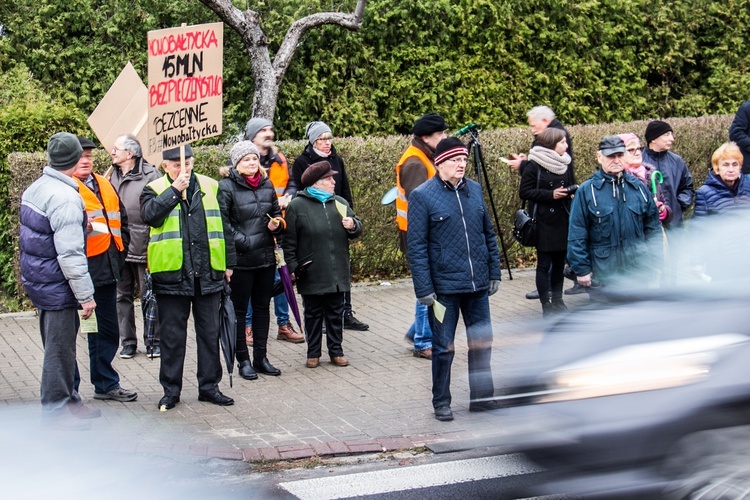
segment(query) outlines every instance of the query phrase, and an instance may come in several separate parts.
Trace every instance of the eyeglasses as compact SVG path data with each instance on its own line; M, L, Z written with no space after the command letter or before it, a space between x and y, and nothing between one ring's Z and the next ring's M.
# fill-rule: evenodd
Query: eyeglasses
M115 153L119 151L123 151L124 152L129 150L123 149L121 149L115 146L113 146L113 147L110 151L110 152Z
M644 148L642 147L638 147L636 148L632 148L626 149L627 152L634 155L642 153L642 152Z

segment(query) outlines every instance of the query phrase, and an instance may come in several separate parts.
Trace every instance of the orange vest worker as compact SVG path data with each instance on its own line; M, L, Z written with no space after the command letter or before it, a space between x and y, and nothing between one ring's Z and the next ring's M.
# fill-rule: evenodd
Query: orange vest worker
M105 233L93 232L88 234L86 242L87 257L91 257L105 253L109 249L113 237L118 251L124 251L124 246L121 234L121 220L119 199L113 187L104 177L97 174L93 174L98 184L103 204L92 190L84 183L76 178L79 185L79 192L84 202L87 214L92 222L102 223L108 227L109 231Z

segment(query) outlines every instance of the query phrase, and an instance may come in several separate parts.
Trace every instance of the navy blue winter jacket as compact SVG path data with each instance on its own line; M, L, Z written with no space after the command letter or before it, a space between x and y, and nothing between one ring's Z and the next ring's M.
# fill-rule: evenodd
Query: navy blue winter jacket
M708 176L704 185L699 188L696 194L694 217L699 217L723 212L737 208L750 208L750 174L744 174L736 181L738 184L736 190L731 188L724 183L718 175L711 171Z
M485 206L479 184L471 180L462 181L457 189L441 180L437 174L414 190L410 195L408 214L408 256L413 278L415 293L418 298L427 296L432 293L443 294L471 293L488 289L490 280L501 280L499 253L495 233Z
M672 226L679 226L683 219L683 213L693 202L695 192L692 177L683 159L676 154L669 151L656 152L646 147L643 152L642 162L652 165L663 174L663 182L662 187L667 205L673 210L673 219Z
M616 274L623 274L636 269L647 266L647 260L658 259L662 252L654 245L646 245L652 237L655 243L662 233L656 203L638 178L624 171L619 178L598 170L580 186L575 195L571 209L568 242L567 260L577 276L584 276L593 272L594 279L601 280Z

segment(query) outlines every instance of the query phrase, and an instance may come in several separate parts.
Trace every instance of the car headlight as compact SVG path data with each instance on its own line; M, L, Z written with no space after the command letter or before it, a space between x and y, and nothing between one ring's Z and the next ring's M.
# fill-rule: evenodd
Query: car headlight
M721 349L732 347L750 340L745 334L728 333L701 337L623 346L558 368L547 373L549 384L536 401L542 403L591 398L677 387L697 382L706 378Z

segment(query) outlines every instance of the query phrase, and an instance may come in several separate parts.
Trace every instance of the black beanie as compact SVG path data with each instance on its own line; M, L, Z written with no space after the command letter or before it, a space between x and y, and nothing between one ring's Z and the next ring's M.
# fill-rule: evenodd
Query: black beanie
M430 113L424 115L417 120L412 128L411 133L418 137L429 136L436 132L441 132L446 130L449 128L442 116L436 113Z
M451 158L458 156L468 157L468 149L461 140L455 137L450 137L440 141L436 147L434 161L435 165L438 165Z
M645 131L645 135L646 145L649 146L652 141L665 134L669 132L673 132L672 127L667 123L663 121L655 120L650 122L647 126Z

